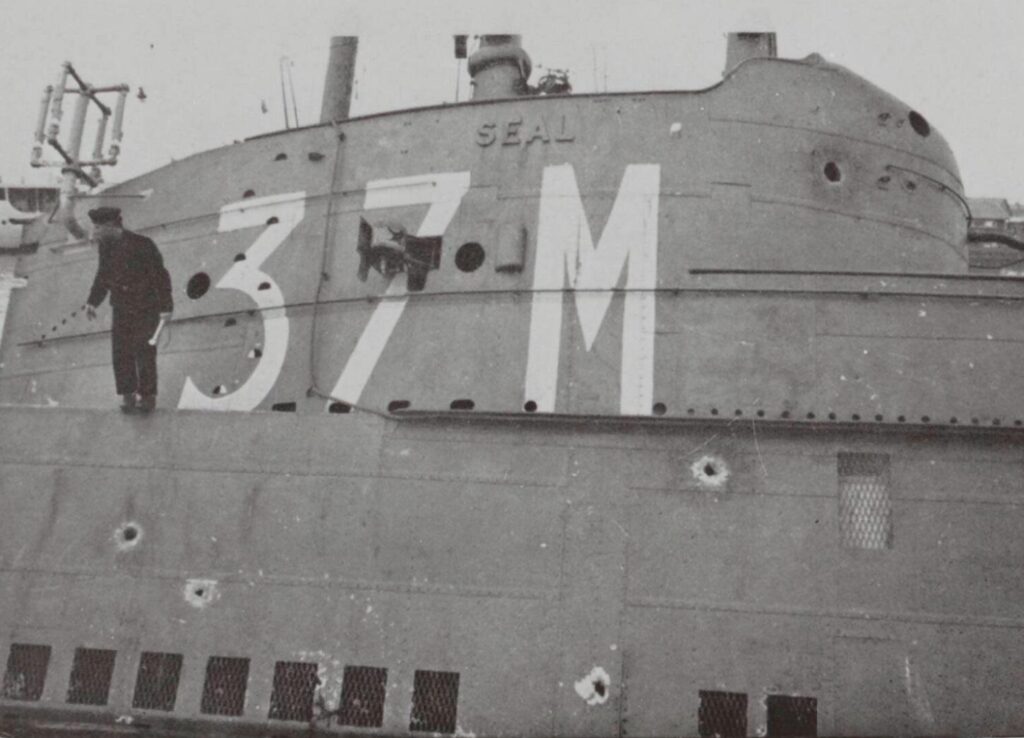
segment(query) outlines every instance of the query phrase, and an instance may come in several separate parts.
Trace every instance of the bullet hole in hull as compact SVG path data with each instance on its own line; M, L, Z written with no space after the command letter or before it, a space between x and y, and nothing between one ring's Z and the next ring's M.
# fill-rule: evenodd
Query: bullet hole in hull
M691 474L701 488L708 489L719 489L724 487L730 475L730 471L724 460L716 455L705 455L691 464L690 468Z
M214 602L219 598L219 592L216 580L208 579L190 579L186 581L184 592L184 597L187 603L198 609L202 609L208 606Z
M116 529L114 536L115 543L119 551L126 551L135 548L140 542L142 538L142 529L136 522L126 522Z
M328 410L330 413L339 414L346 414L351 412L352 407L346 403L338 401L330 403Z
M234 258L234 262L238 262L245 261L246 257L244 253L238 253Z
M392 413L399 411L404 410L410 407L411 403L406 400L392 400L388 405L388 411Z
M255 191L250 189L245 191L242 196L244 200L252 197L255 196Z
M451 401L450 405L450 409L455 410L473 410L475 406L474 400L469 399L459 399Z
M200 272L193 275L189 280L186 287L186 293L189 298L195 300L201 298L209 289L211 285L211 281L209 275L204 272Z
M585 701L588 706L594 706L606 703L610 696L611 678L607 671L600 667L595 666L590 673L574 683L574 688L578 696Z
M287 160L288 157L286 153L282 152L280 153L279 153L275 156L274 161L280 161Z

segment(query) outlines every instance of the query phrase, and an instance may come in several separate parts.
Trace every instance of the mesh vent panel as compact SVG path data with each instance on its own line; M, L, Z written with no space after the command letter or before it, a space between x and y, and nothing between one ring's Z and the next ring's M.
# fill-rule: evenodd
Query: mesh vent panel
M700 690L700 704L698 716L699 726L699 735L703 738L745 738L747 734L747 695L743 693L735 693Z
M23 644L13 643L10 648L7 664L0 693L1 698L13 700L36 701L40 699L43 690L51 649L46 645Z
M817 722L816 699L808 697L797 697L777 695L769 695L766 702L767 710L767 738L812 737L817 736Z
M249 667L249 659L213 656L208 660L205 683L201 703L201 712L205 714L238 716L243 714Z
M106 705L107 703L116 655L116 651L99 649L77 648L75 652L66 702L74 704Z
M841 539L843 547L869 549L884 549L892 547L893 532L892 521L892 509L889 491L889 456L883 454L839 453L838 458L839 488L839 518Z
M414 686L410 724L410 730L443 733L454 733L456 726L459 674L452 672L417 671L414 676Z
M299 662L280 662L275 663L275 668L269 715L271 719L298 721L307 722L311 720L313 712L314 693L319 683L317 673L319 664Z
M387 669L363 666L345 666L339 714L340 724L361 727L381 727L383 722L383 711L385 699L387 678Z
M174 710L182 663L182 654L143 652L140 661L133 700L133 708L169 711Z

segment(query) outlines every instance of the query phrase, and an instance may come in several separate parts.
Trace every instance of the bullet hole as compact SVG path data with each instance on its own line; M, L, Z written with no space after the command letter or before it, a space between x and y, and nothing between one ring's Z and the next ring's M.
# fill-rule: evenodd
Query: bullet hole
M272 411L281 412L295 412L297 408L296 402L284 402L272 404L271 409Z
M126 522L115 530L114 539L117 547L119 551L124 551L132 549L138 545L142 537L142 531L138 524L133 522Z
M245 199L255 196L255 191L251 189L249 189L244 192L242 196L244 200Z
M915 111L911 111L908 116L908 119L913 130L921 136L926 138L930 133L930 126L925 118Z
M831 411L828 415L828 419L831 420L835 420L838 418L837 417L836 413L832 412Z
M667 412L667 408L665 404L659 402L652 405L652 414L656 416L663 416Z
M536 401L529 400L524 403L523 409L527 412L532 413L536 411L538 407Z
M318 162L324 159L324 155L319 152L309 152L307 156L309 160L314 162Z
M876 184L878 188L883 189L887 189L891 181L891 177L888 175L884 175L877 180Z
M287 160L287 154L283 152L279 153L275 156L274 161L280 161Z
M904 186L907 191L915 191L917 188L917 183L912 180L907 180L904 182Z
M195 300L201 298L209 290L211 283L209 275L204 272L198 272L190 278L186 286L186 293L189 298Z
M394 400L389 403L387 407L389 412L393 413L399 411L409 408L411 406L411 402L406 400Z
M227 327L231 327L236 325L238 321L234 318L229 318L225 321L224 326Z
M592 706L603 704L608 701L611 681L609 674L603 668L595 666L590 673L574 683L574 689L578 696L585 701L587 705Z
M272 225L277 224L279 223L279 219L275 216L272 216L266 220L266 225Z
M328 409L329 413L338 414L346 414L351 412L352 407L346 403L338 401L330 403Z
M245 261L246 257L244 253L240 253L235 256L233 260L234 262L238 262Z
M474 400L469 399L459 399L451 401L450 405L450 409L455 410L473 410L475 406Z
M261 282L258 287L258 291L262 291L269 290L271 287L270 283L265 281L266 282Z
M259 347L255 347L249 352L248 357L254 359L258 359L262 357L262 351Z
M708 489L717 489L724 486L729 476L729 470L723 459L714 455L705 455L690 465L690 472L700 487Z
M830 161L825 164L824 169L824 174L827 180L834 183L837 183L841 181L841 173L840 169L836 163Z
M226 390L225 385L218 385L213 388L212 394L215 396L219 396L225 394Z
M184 597L187 603L198 609L203 609L219 598L219 593L216 580L204 579L190 579L186 581L184 592Z
M593 687L596 694L601 697L606 696L607 688L604 682L600 680L595 680L593 683Z
M473 242L468 242L459 247L455 256L455 263L457 268L464 272L472 272L478 269L483 263L485 259L485 251L479 243Z

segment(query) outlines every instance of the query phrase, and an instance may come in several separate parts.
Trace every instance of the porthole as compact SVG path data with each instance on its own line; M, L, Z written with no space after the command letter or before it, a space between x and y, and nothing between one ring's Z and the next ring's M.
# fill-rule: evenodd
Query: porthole
M202 297L209 290L211 283L209 275L204 272L200 272L193 275L189 280L186 287L186 293L188 297L194 300Z
M485 252L483 248L479 243L473 242L468 242L459 247L455 256L455 263L458 269L464 272L472 272L478 269L484 261L485 257Z

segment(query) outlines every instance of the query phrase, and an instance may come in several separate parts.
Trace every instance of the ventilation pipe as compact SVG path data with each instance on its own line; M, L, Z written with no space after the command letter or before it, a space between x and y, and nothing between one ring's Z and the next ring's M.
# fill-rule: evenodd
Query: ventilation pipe
M776 36L775 32L735 32L727 34L727 57L723 76L727 75L737 66L748 59L757 58L777 58Z
M325 123L348 119L352 95L355 65L359 37L351 36L336 36L331 39L328 67L325 79L320 122Z
M472 100L514 97L527 94L527 83L532 67L530 57L521 47L521 35L485 35L480 37L480 47L468 58L468 70L472 79L473 91Z

